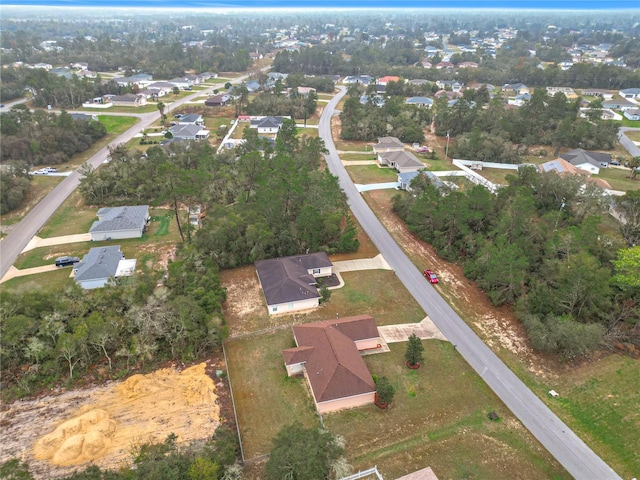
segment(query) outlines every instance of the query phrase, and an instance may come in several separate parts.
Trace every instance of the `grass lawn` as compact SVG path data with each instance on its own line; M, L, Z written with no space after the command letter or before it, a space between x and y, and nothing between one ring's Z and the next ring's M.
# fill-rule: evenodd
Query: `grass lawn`
M640 128L640 121L635 120L637 121L630 120L623 116L622 120L619 121L620 125L620 126L627 127L636 128ZM623 113L621 112L617 112L621 114Z
M347 166L346 169L354 183L360 184L383 183L397 181L398 173L394 170L390 168L381 168L376 165L359 165L355 166Z
M139 121L138 118L126 116L121 116L99 115L98 118L100 122L104 125L106 129L108 134L114 134L118 135L122 133L127 130Z
M336 149L340 151L360 151L364 152L369 151L373 152L371 144L366 142L359 142L361 141L355 142L339 140L335 142Z
M625 134L629 139L635 142L640 142L640 131L626 131Z
M601 178L607 181L611 186L615 190L623 191L636 190L640 189L640 175L633 179L630 178L630 170L610 167L611 168L601 168L598 175L593 175L593 178Z
M316 128L297 128L297 134L300 136L314 137L318 137L318 129Z
M37 290L45 292L63 292L66 287L73 284L73 280L70 276L71 272L71 268L64 268L57 270L48 272L44 272L36 275L29 275L21 277L17 277L2 283L0 288L8 292L21 293Z
M47 238L88 232L93 222L97 220L97 208L92 206L86 206L82 197L77 188L63 203L49 219L36 235L42 238Z
M405 343L390 344L391 352L365 356L365 361L371 373L379 377L386 376L397 390L390 408L382 411L373 405L323 416L325 425L331 432L345 437L347 458L356 470L368 468L375 464L385 478L395 478L430 465L439 478L535 479L544 478L571 478L526 430L447 342L426 339L423 366L418 370L409 370L404 365ZM500 418L496 423L487 418L488 412L496 412Z
M506 179L508 175L512 176L517 175L517 171L511 170L502 169L494 168L483 168L483 170L475 172L477 173L491 182L495 184L503 185L507 185L508 183Z
M120 106L113 106L107 109L101 108L82 107L77 110L79 111L97 113L106 111L110 112L125 113L131 113L135 114L140 113L146 113L153 112L158 110L155 103L148 103L145 105L140 107Z
M373 160L377 160L377 156L370 152L352 152L348 153L344 153L339 155L340 159L346 161L354 161Z
M245 459L251 459L268 453L272 448L271 440L281 428L298 420L307 426L318 426L318 420L313 402L307 392L307 388L302 378L288 378L283 361L282 350L295 346L292 332L288 329L267 335L263 335L225 342L229 374L233 390Z

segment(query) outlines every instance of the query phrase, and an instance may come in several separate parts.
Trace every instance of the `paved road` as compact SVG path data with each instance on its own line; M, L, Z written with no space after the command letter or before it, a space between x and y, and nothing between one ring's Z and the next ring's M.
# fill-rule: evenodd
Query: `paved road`
M0 279L4 276L12 265L17 257L32 238L66 199L78 186L81 178L78 172L74 171L64 180L59 184L22 219L0 243ZM129 115L140 119L140 121L92 156L86 161L94 168L98 168L109 154L109 146L113 146L130 141L138 132L154 123L160 116L158 111L146 113L133 113ZM184 103L199 96L212 92L219 86L215 85L205 90L198 91L191 95L167 104L165 111L166 115ZM111 112L99 112L101 114L125 116L130 114ZM231 83L238 83L244 80L248 76L243 76L232 80Z
M621 127L619 130L619 134L618 137L622 146L627 150L632 157L640 156L640 148L632 141L625 135L625 132L630 131L640 131L640 128Z
M421 273L412 263L371 211L354 186L340 160L331 136L330 122L335 106L346 92L343 88L341 93L335 96L324 110L320 122L319 134L324 140L329 153L326 158L330 171L339 178L340 184L346 193L352 211L364 229L407 289L451 343L457 346L457 350L524 425L572 476L579 480L586 479L591 480L620 479L618 475L605 463L578 437L534 394L509 369L480 339L442 298L432 286L425 281Z

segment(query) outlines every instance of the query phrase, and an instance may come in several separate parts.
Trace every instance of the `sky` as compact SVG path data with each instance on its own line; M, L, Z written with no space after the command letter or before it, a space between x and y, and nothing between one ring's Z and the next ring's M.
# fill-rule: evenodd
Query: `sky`
M7 5L37 5L79 7L83 6L108 7L191 8L285 8L290 9L313 8L363 8L367 9L378 8L467 8L471 9L482 8L540 10L599 10L640 9L640 0L225 0L219 1L201 0L136 0L8 0L1 2Z

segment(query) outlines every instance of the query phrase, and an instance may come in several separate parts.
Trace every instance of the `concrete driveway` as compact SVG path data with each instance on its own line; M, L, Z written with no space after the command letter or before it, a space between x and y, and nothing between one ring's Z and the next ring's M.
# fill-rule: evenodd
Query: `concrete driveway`
M381 253L375 257L366 259L359 259L340 261L333 262L332 272L337 273L348 271L367 270L383 269L384 270L392 270Z
M46 238L45 239L35 236L30 240L21 253L34 249L34 248L50 246L66 244L84 242L91 241L91 233L84 233L82 234L78 234Z
M415 334L421 339L437 339L445 341L449 341L436 326L429 317L425 317L420 323L404 324L381 326L377 327L380 334L384 339L386 343L391 343L406 342L411 335Z
M0 280L0 284L5 282L13 278L35 274L53 271L60 269L62 267L56 267L55 264L47 265L25 269L17 269L12 265L4 276ZM70 276L72 275L73 269L69 269L70 271Z

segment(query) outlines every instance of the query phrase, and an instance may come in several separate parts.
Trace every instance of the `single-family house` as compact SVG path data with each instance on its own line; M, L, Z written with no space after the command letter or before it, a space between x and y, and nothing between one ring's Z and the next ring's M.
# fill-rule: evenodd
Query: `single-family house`
M378 107L382 107L385 103L385 98L381 95L363 95L359 98L359 102L363 105L370 104Z
M355 75L353 76L345 76L343 79L342 83L345 84L355 84L368 85L372 83L374 78L368 75Z
M191 89L191 88L194 84L194 83L193 79L186 77L177 77L167 81L167 82L172 84L180 89L185 90Z
M386 86L389 82L399 82L401 77L397 76L383 76L376 82L378 85L382 85Z
M621 97L627 99L640 99L640 88L627 88L629 89L624 89L619 91L620 98Z
M599 97L605 100L610 100L614 97L615 92L611 90L601 89L589 88L587 89L582 89L582 96L588 96Z
M398 138L394 137L379 137L377 144L373 145L373 151L377 154L390 152L403 151L405 146Z
M117 239L140 238L145 230L150 219L148 205L143 205L139 206L105 207L99 209L97 213L98 220L92 225L89 231L92 241L99 241Z
M577 167L573 165L569 162L561 158L558 158L544 163L538 166L539 172L554 172L560 175L580 175L584 178L586 183L591 183L597 185L601 188L611 190L612 188L610 184L606 180L599 178L591 177L588 171Z
M50 70L51 73L57 76L62 77L69 79L73 77L74 72L70 69L67 67L59 67Z
M411 152L402 150L404 151L399 151L382 153L378 153L377 158L378 161L381 166L388 166L399 172L403 172L416 171L425 167L425 165Z
M429 85L431 82L429 80L423 79L412 79L407 82L407 83L411 85L421 86L424 85Z
M173 92L174 84L168 82L162 81L158 81L149 84L145 90L147 90L153 94L157 97L162 97L167 95Z
M256 119L251 119L251 128L256 128L258 132L263 134L268 133L278 133L278 132L282 126L283 121L283 117L277 116L267 116Z
M451 69L455 67L456 66L452 63L447 61L442 61L436 64L436 69Z
M296 347L283 350L284 361L288 376L304 375L309 385L317 411L321 414L375 403L376 385L361 355L362 351L381 348L380 336L374 318L366 314L344 318L292 326Z
M461 92L462 89L464 85L461 83L455 80L438 80L437 82L436 80L436 85L440 88L444 90L446 90L450 89L450 91L455 92Z
M617 98L615 99L607 100L602 103L603 108L625 111L631 109L638 108L638 104L623 98Z
M226 106L229 101L231 97L226 94L219 94L208 98L205 101L205 106L216 107L221 107Z
M462 62L457 66L460 68L472 68L476 69L479 67L478 63L469 61L464 61L466 62Z
M74 120L91 121L99 121L97 115L90 114L76 113L69 113L69 114Z
M245 83L245 87L247 88L248 92L253 93L260 90L261 89L261 85L258 81L254 80L251 80Z
M307 97L312 93L310 92L316 92L316 89L312 87L308 87L298 86L296 89L297 93L302 96Z
M412 191L411 183L415 178L419 176L426 177L430 182L434 186L439 189L443 188L445 185L440 178L436 177L432 172L422 169L414 171L402 172L398 174L398 188L405 191L410 192Z
M275 72L269 72L268 74L267 72L267 77L274 82L279 79L281 80L285 80L288 76L288 74L287 73Z
M73 62L75 63L71 63L70 67L74 69L81 70L88 70L88 63L84 62Z
M33 65L33 68L40 69L50 70L54 67L50 64L40 62L42 63L37 63Z
M319 305L320 294L317 287L317 278L331 276L333 266L325 252L317 252L317 253L256 261L255 265L258 277L265 299L268 311L270 315L314 308Z
M201 125L191 124L185 125L176 125L170 128L169 131L172 135L174 140L203 140L208 138L210 134L209 130L205 129Z
M505 93L518 95L519 94L530 93L530 89L525 84L521 83L515 83L513 84L507 84L503 85L502 89Z
M567 161L572 165L593 174L598 175L600 168L607 167L611 161L611 155L606 153L586 151L582 149L578 148L561 155L560 158Z
M114 246L100 247L91 248L88 253L84 256L81 262L77 263L73 266L74 279L79 286L86 290L105 287L106 285L117 281L118 278L131 275L135 272L136 260L134 259L126 260L118 245Z
M424 108L425 107L430 108L432 107L434 102L433 99L426 97L410 97L405 100L405 104L412 105L416 105L416 106Z
M204 120L202 115L198 114L183 114L178 120L178 125L204 125Z
M512 99L508 99L508 104L519 106L523 105L527 102L531 100L531 94L527 93L517 95Z
M119 86L137 85L140 88L144 88L153 82L153 78L151 74L140 73L127 77L117 77L113 79Z
M125 106L138 107L146 105L147 99L145 95L139 94L128 93L123 95L118 95L111 97L110 101L112 105L117 106Z
M547 93L548 95L553 96L557 94L558 93L563 93L566 97L568 99L574 99L578 97L576 93L573 88L567 87L546 87Z
M624 111L624 117L625 117L630 120L635 121L636 121L640 120L640 109L636 108L635 109L631 109Z

